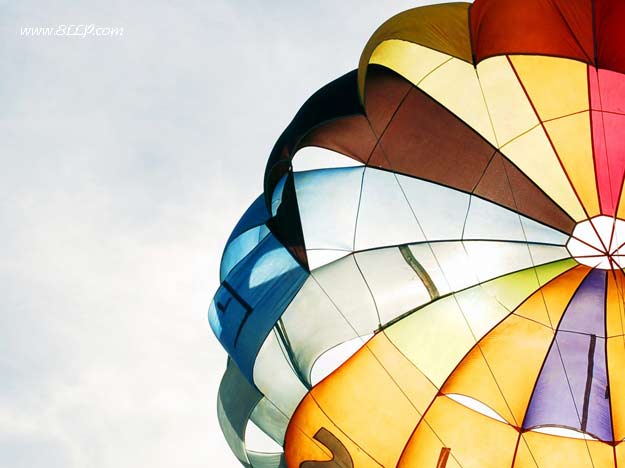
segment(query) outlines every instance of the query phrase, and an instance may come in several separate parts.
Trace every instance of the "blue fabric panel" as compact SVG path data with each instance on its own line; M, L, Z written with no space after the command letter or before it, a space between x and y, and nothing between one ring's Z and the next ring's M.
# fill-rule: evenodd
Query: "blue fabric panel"
M260 195L250 206L242 216L232 232L227 242L228 245L233 240L244 232L252 228L266 223L269 219L271 217L266 207L264 195Z
M271 206L272 216L275 216L280 205L282 201L282 196L287 177L288 174L284 174L279 181L276 186L272 195L272 204Z
M270 233L241 261L232 270L225 279L217 292L209 310L209 321L214 332L244 375L252 382L253 366L257 355L265 339L290 302L300 289L309 274L291 255L288 250Z
M221 262L220 271L220 281L223 281L235 265L256 247L269 232L268 228L264 225L261 225L244 232L239 236L228 243L224 251Z

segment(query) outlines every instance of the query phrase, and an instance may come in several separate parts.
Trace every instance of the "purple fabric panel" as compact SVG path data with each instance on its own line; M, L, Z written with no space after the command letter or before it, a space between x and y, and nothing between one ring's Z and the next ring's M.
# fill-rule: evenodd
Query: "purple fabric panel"
M599 337L605 337L605 305L606 271L594 269L589 273L572 299L560 324L558 330L563 331L569 331L588 334L593 334Z
M607 389L607 377L605 347L605 339L597 336L599 329L593 321L600 321L602 336L604 335L605 309L605 272L596 270L589 274L576 293L568 306L535 387L522 428L529 429L539 426L563 426L591 434L601 440L613 441L610 408ZM566 322L577 331L573 332L562 331L562 326ZM597 305L597 291L601 291L601 299ZM594 310L601 307L600 318ZM593 316L594 320L586 320L585 311L588 316Z
M606 340L603 338L597 338L593 359L592 379L589 383L589 394L587 419L585 432L593 435L601 440L608 441L613 441L613 437L610 402L609 398L606 355ZM565 364L568 370L568 365L565 360Z
M581 428L581 418L578 414L575 403L567 382L567 378L560 354L563 350L563 343L558 343L558 347L554 341L538 379L523 424L523 430L543 425L556 425L577 428ZM573 337L578 338L578 342L567 343L569 348L576 345L581 347L581 354L588 355L588 337L583 335L569 334ZM586 366L580 366L585 376Z

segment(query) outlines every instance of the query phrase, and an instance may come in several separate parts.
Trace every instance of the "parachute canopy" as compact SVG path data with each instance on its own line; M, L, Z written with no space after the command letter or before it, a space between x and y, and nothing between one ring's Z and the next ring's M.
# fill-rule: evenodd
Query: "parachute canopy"
M625 162L625 2L613 0L478 0L417 8L397 15L379 28L364 49L359 68L322 88L306 102L269 154L263 193L243 216L226 245L221 267L221 285L209 310L210 325L230 356L219 394L218 412L224 434L244 467L403 467L438 468L613 467L625 465L625 207L623 186ZM254 425L284 449L269 454L246 446L245 432Z

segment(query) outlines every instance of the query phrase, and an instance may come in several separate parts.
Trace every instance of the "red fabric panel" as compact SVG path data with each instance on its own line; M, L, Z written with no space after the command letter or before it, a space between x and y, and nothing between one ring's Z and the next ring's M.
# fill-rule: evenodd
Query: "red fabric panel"
M621 0L595 0L595 25L597 61L598 67L623 72L625 72L625 29L624 25L625 19L625 2Z
M589 67L589 80L591 95L591 105L593 110L600 110L617 113L625 113L625 75L611 71L602 69L598 70L593 67Z
M470 15L473 52L476 63L488 57L505 54L531 54L561 56L589 62L594 61L592 15L592 0L478 0L472 6Z
M625 116L621 115L592 111L593 142L596 173L602 214L611 216L615 214L620 196L625 168L625 140L623 136L625 132Z
M592 118L593 145L597 182L602 214L611 216L615 214L620 197L625 170L625 120L625 75L605 70L598 70L593 67L589 67L589 84Z

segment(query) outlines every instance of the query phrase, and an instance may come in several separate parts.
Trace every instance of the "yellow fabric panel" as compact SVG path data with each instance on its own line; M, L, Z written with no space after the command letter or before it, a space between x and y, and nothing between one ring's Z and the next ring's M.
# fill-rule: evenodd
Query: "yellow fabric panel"
M371 456L385 466L395 466L403 448L421 414L416 409L394 379L397 371L409 374L399 377L404 385L411 378L418 380L408 386L409 392L421 400L435 397L436 389L413 368L388 341L383 334L378 334L326 379L311 390L311 394L325 414L358 445L365 447ZM383 367L381 363L391 363L395 360L399 361L390 369ZM423 390L426 395L419 395Z
M625 219L625 185L620 195L620 197L617 216L618 218Z
M314 439L315 434L323 427L336 437L349 453L355 466L359 468L378 468L382 466L366 454L363 449L355 445L323 412L309 394L303 399L289 424L285 438L284 451L288 468L300 468L300 464L305 461L326 461L332 459L332 453L328 448Z
M502 153L533 181L577 222L587 218L582 206L571 186L549 141L543 128L539 126L507 144L501 148Z
M538 468L536 464L533 460L524 434L521 434L518 443L517 452L514 459L514 463L513 468Z
M545 129L565 170L567 175L590 217L600 214L599 200L596 185L589 111L544 123Z
M452 59L449 56L416 44L399 40L388 40L378 46L370 59L370 63L382 65L395 71L417 86L422 80L437 67Z
M464 314L464 318L468 323L473 336L478 339L490 331L490 329L512 312L498 300L497 294L489 291L487 286L483 288L477 287L462 291L456 294L457 301ZM517 302L523 301L524 297L521 297ZM501 280L505 287L506 280ZM501 288L505 294L505 288ZM496 289L492 285L491 289ZM524 289L518 288L522 291Z
M473 65L454 58L434 71L420 83L419 88L439 102L465 122L496 147L497 144L476 71Z
M366 45L361 56L359 64L359 87L361 99L364 99L364 90L367 67L371 56L379 45L390 39L396 39L414 43L472 63L472 56L468 17L469 3L447 3L449 4L433 5L412 9L399 14L390 19L377 29Z
M575 291L590 271L591 269L584 265L579 265L554 279L538 291L516 310L515 314L537 322L551 328L556 328L567 305ZM566 262L573 265L576 263L573 259Z
M388 328L384 331L393 344L430 380L439 388L459 362L481 337L543 284L575 265L576 261L568 259L510 274L458 293L456 297L452 296L444 297L417 311Z
M623 191L621 192L619 204L617 216L618 218L625 219L625 186Z
M506 56L499 56L482 61L477 66L477 71L494 128L499 148L503 145L539 124L538 119Z
M577 261L570 259L563 260L516 272L481 284L480 287L484 292L493 297L511 312L524 300L530 296L535 290L549 282L557 276L577 265Z
M437 301L405 318L385 331L390 340L394 343L405 356L439 388L456 365L475 343L469 328L464 319L461 311L453 297L447 297Z
M519 78L539 116L542 121L553 119L574 113L589 109L587 68L586 64L578 61L556 57L540 56L522 56L510 56L510 59Z
M369 341L369 347L375 358L386 370L393 378L402 390L404 394L408 397L417 411L422 415L436 396L438 389L394 346L383 331Z
M554 468L585 468L614 467L614 461L613 449L610 445L597 441L570 438L534 432L527 432L522 435L527 443L527 447L521 442L513 468L536 468L536 466Z
M409 441L398 465L399 468L428 467L435 468L443 444L451 449L450 458L464 468L499 468L511 466L518 433L513 427L480 414L444 396L439 396L428 411L424 419L419 424Z

